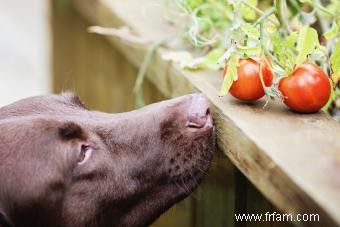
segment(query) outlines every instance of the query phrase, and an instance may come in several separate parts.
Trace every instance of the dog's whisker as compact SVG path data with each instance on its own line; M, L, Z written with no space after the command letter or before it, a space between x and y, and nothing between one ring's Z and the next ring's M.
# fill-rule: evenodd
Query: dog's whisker
M190 189L188 188L183 179L183 177L180 177L182 183L187 192L187 193L191 193Z
M192 178L195 182L196 185L198 182L196 178L192 175L191 171L188 171L188 172L191 177L191 180Z
M195 169L201 172L207 176L209 176L209 174L205 171L200 168L201 167L195 166L194 167Z
M214 163L211 161L200 158L196 158L197 160L202 162L210 164L214 164L217 165L217 163Z
M191 172L189 170L189 173L192 178L195 182L195 184L198 184L199 183L197 179L193 176ZM195 194L197 193L193 192L192 193L193 196L196 200L200 200L199 196Z
M178 185L179 182L175 181L177 187L182 190L186 192L191 194L195 199L198 199L197 195L188 188L186 186L182 178L181 177L183 184L183 185L182 187L179 183ZM184 185L185 187L185 188L183 187Z
M199 200L199 199L198 195L189 188L188 188L183 179L183 177L181 177L182 182L184 186L188 189L187 191L191 196L197 200Z
M218 166L219 166L219 163L215 162L217 161L211 160L207 160L200 157L196 157L195 159L196 159L203 162L210 164L212 164Z
M177 181L176 179L174 182L176 185L180 190L184 190L185 192L185 188L182 187Z
M184 186L187 190L188 193L192 193L192 192L187 186L184 181L183 176L181 176L181 180Z
M191 192L193 193L189 196L191 196L198 201L200 200L199 196L194 192Z

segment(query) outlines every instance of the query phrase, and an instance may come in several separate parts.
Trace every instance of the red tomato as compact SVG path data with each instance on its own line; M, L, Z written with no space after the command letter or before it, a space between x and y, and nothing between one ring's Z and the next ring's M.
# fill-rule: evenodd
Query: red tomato
M294 110L298 112L304 113L308 113L315 112L321 109L327 102L330 96L331 88L329 80L327 76L322 69L318 66L314 64L309 63L305 63L300 66L289 76L281 79L279 83L279 89L284 97L284 103L289 107Z
M229 91L231 95L238 99L245 101L253 101L259 99L265 95L264 90L262 86L259 73L260 69L260 63L252 59L242 59L239 61L239 65L237 69L238 77L237 81L234 81ZM262 67L262 74L265 86L271 86L273 80L273 76L270 70L265 63ZM224 75L226 74L227 66L224 70Z

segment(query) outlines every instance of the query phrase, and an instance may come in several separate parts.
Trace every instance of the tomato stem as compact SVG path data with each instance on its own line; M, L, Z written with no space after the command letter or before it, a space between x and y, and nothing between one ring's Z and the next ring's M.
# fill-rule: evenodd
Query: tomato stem
M333 18L336 18L337 17L336 13L333 12L329 10L321 4L319 0L311 0L307 2L312 6L312 7L317 9L324 13L325 14Z
M263 14L254 24L254 26L261 24L269 17L273 14L275 13L275 9L273 8L270 9ZM275 24L277 24L276 22Z
M285 32L290 33L292 32L289 25L288 20L288 16L286 12L288 11L287 9L287 5L286 0L275 0L274 4L276 12L277 17L279 20L281 25L283 26Z
M265 39L264 36L265 31L264 30L263 22L261 23L260 24L260 41L261 49L265 52L266 56L270 58L270 60L279 66L283 69L285 68L269 51L266 47L265 43L264 42Z
M254 10L259 14L262 16L262 15L266 14L266 13L257 7L254 6L254 5L247 3L249 2L245 0L241 0L243 1L241 2L250 8ZM270 18L269 18L269 21L276 25L277 26L281 25L272 19Z
M266 93L266 86L263 79L262 69L263 67L262 61L260 61L260 64L259 69L260 67L259 71L260 69L259 74L261 83L265 93Z

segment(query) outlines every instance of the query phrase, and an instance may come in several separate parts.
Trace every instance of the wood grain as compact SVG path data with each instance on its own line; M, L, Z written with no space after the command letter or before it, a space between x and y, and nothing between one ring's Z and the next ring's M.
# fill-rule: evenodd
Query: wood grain
M160 48L148 69L148 79L167 97L172 97L198 90L206 94L211 101L218 135L218 145L230 159L253 184L271 201L284 212L293 214L302 213L314 213L320 215L320 222L308 223L307 226L319 226L321 222L328 226L340 225L340 125L325 114L321 113L307 115L294 113L277 103L270 103L269 108L263 109L264 99L251 104L237 102L230 97L218 98L218 90L222 81L220 72L211 72L207 71L193 72L184 71L177 65L164 60L162 56L168 49ZM151 0L145 0L142 5L139 0L75 0L77 8L85 17L95 25L114 27L125 25L129 27L136 33L149 40L156 42L179 32L177 28L166 23L163 19L164 10L159 1ZM108 37L109 41L134 65L139 66L149 46L145 45L135 45L113 37Z

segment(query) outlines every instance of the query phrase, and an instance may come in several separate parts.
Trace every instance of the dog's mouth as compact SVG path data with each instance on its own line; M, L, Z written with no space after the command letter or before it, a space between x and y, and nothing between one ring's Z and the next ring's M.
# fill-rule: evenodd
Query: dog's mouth
M213 155L213 151L209 151L209 154L205 155L208 157L197 160L197 162L191 168L187 169L181 174L175 176L171 178L171 183L175 185L178 189L179 194L184 193L186 196L192 193L195 189L200 183L204 177L208 175L208 169L210 165Z
M198 128L194 128L194 130L199 130L199 135L193 140L191 145L192 149L187 151L187 153L181 154L177 153L175 157L169 160L170 167L168 170L170 177L170 182L175 185L178 189L179 194L189 195L200 183L204 176L208 175L207 173L214 154L215 148L215 130L213 125L211 116L209 116L204 126Z
M214 142L210 143L204 151L203 149L201 154L192 158L192 165L189 167L179 167L180 173L172 176L168 182L156 187L143 199L136 204L126 216L133 217L130 221L132 222L134 218L137 224L124 222L128 219L123 220L119 226L148 226L157 218L175 203L180 201L192 193L203 179L207 172L214 154ZM175 165L175 170L178 165Z

